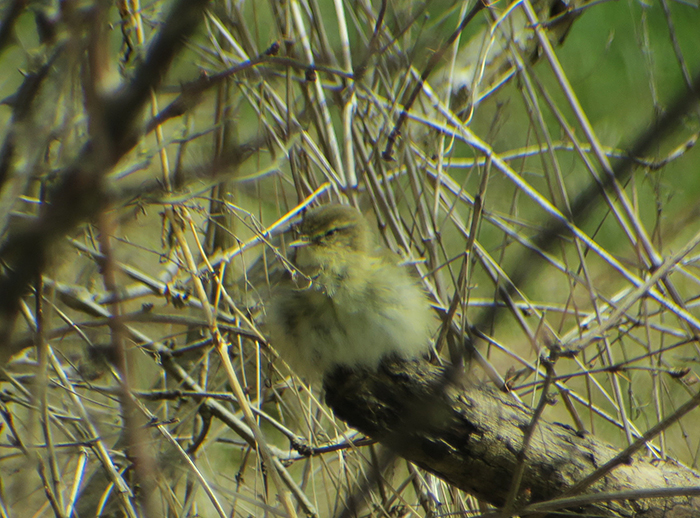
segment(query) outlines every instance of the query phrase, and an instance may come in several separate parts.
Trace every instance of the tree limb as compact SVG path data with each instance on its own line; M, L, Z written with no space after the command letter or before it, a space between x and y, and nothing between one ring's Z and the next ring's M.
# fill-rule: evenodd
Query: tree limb
M377 372L355 371L340 369L325 377L326 402L340 418L429 472L495 506L502 506L506 501L511 481L519 462L524 435L532 422L533 412L505 395L488 388L471 384L460 388L454 370L435 366L420 360L407 361L392 359L384 361ZM525 466L513 513L524 515L529 504L547 501L564 495L598 468L617 456L619 451L590 434L578 434L567 425L539 420L524 456ZM636 453L589 486L587 495L649 489L700 487L700 475L672 460L649 459ZM598 500L594 498L562 501L567 513L579 515L613 517L676 518L696 516L700 513L700 496L667 496L662 491L657 498L626 498L619 501L619 494ZM533 506L530 512L553 512L552 506Z

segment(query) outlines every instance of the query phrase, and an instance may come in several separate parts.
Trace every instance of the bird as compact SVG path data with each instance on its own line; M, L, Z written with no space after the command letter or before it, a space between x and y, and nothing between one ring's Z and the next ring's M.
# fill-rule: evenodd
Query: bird
M376 370L385 357L408 359L429 355L434 319L428 297L417 281L388 249L377 246L371 227L360 211L348 205L330 204L308 211L298 228L298 238L289 245L295 252L293 263L298 271L274 290L268 310L267 323L270 343L297 374L311 383L321 380L339 368Z

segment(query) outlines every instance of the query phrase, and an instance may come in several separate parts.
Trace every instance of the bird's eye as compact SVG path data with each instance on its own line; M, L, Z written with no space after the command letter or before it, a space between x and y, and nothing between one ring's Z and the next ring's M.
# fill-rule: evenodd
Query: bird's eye
M337 231L339 229L335 228L331 228L325 232L324 237L330 237L334 235Z

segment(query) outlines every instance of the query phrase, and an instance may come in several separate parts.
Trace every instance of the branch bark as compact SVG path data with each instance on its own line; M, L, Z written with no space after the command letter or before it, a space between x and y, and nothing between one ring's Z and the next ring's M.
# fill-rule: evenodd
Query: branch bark
M339 369L325 377L326 402L340 418L429 472L495 506L501 506L507 501L512 479L522 458L525 463L513 514L522 515L546 512L560 517L562 510L548 505L531 505L563 496L598 468L618 455L619 450L589 434L579 434L567 425L539 420L525 452L522 451L523 439L533 420L533 412L509 397L490 388L471 384L461 387L453 370L435 366L421 360L407 361L391 359L384 361L376 373ZM562 501L567 513L584 516L664 518L688 518L700 515L700 497L696 496L700 480L700 474L672 460L650 459L636 453L587 488L585 498ZM645 498L645 489L656 490L655 498ZM671 492L673 488L681 490L668 497L660 488Z

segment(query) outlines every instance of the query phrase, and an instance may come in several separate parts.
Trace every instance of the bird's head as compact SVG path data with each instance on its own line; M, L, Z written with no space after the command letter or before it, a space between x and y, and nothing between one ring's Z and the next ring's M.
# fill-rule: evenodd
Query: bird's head
M350 264L372 251L372 234L367 222L361 213L353 207L342 205L327 205L308 211L298 229L299 237L289 245L296 248L296 255L295 264L304 273L311 276L315 275L321 270L328 270L338 272L347 270Z

